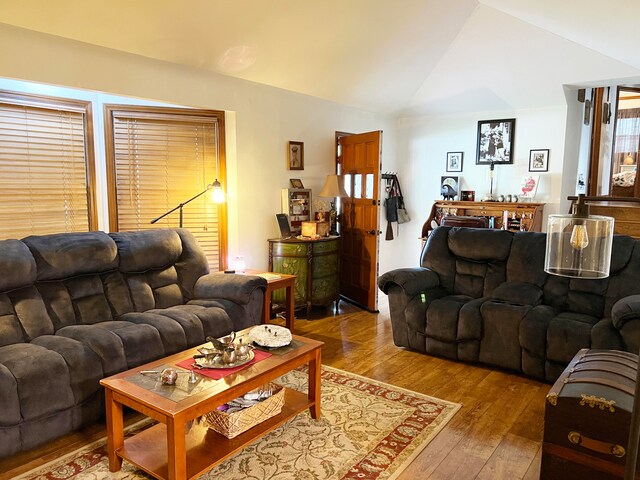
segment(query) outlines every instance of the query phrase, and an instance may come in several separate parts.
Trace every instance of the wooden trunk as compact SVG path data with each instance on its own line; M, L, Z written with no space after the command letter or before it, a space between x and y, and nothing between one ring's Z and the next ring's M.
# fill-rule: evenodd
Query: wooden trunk
M553 386L547 396L542 456L541 480L553 480L558 479L603 480L622 479L627 456L626 452L633 406L638 356L630 353L612 350L596 350L582 349L576 355ZM635 477L640 480L640 473Z

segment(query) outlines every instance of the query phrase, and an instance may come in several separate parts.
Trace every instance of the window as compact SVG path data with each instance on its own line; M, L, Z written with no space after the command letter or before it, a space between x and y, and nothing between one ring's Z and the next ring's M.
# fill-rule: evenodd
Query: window
M109 214L111 231L137 230L166 227L179 227L180 209L151 225L151 221L202 192L217 178L225 185L224 164L224 112L216 111L151 107L137 107L121 105L105 105L106 117L107 170L109 189ZM223 269L226 263L226 205L213 203L208 192L183 207L183 226L193 233L206 253L210 267L213 271Z
M91 103L87 102L0 91L0 238L20 238L30 235L93 230L97 228L94 186L94 165L91 114Z

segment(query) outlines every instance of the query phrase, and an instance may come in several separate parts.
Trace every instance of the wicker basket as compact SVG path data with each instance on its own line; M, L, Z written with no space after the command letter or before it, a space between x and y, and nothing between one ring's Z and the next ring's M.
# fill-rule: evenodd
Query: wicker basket
M233 413L228 413L215 410L204 415L205 421L208 427L229 438L233 438L264 421L280 413L284 404L284 399L285 389L281 386L273 383L269 385L273 392L272 396L262 401L255 405Z

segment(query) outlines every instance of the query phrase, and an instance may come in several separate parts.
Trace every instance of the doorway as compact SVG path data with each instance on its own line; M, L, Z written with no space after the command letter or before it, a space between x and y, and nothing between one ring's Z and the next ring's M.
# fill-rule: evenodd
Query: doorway
M381 162L382 130L352 135L336 131L336 157L337 173L343 177L347 197L341 199L339 207L339 231L341 236L340 249L340 294L342 298L373 312L377 311L378 293L377 285L378 267L379 239L380 232L379 223L380 190L379 185Z

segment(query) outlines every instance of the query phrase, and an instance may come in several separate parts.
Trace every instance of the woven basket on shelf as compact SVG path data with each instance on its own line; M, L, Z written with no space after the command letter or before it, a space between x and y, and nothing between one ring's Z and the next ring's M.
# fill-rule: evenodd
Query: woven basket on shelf
M205 420L208 427L229 438L233 438L238 435L266 420L280 413L284 404L284 399L285 389L281 386L273 383L269 385L273 392L272 396L252 406L233 413L228 413L215 410L205 414Z

